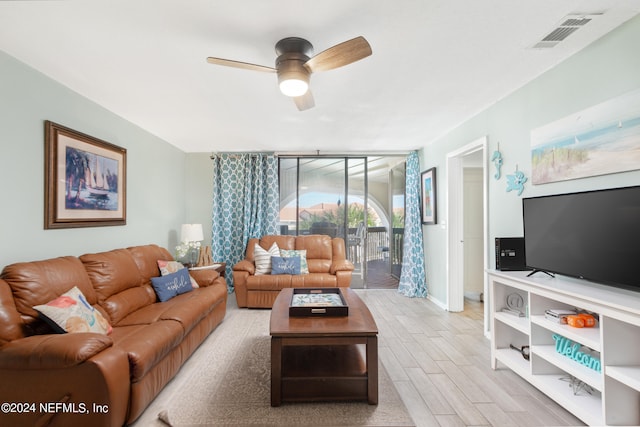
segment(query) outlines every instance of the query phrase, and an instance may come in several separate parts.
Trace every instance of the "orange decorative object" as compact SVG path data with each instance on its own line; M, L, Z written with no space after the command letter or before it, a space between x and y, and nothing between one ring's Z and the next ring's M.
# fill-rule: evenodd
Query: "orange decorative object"
M568 325L574 327L578 328L582 328L585 326L585 322L583 318L578 315L570 315L568 316L567 317L567 321Z
M584 327L594 327L596 324L596 319L592 315L585 313L581 313L577 315L579 316L578 317L582 318L584 322Z
M568 325L574 327L578 328L589 327L594 327L596 324L596 320L594 316L586 313L579 313L581 314L571 315L567 316L567 321Z

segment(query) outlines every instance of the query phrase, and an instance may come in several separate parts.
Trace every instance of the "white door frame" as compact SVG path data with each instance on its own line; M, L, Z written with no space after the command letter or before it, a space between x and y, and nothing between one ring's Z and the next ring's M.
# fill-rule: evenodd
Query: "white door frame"
M464 253L463 242L464 238L463 219L463 156L482 150L483 168L483 244L484 250L483 259L484 269L488 268L489 253L488 238L488 197L487 158L488 138L484 136L456 150L447 154L447 220L448 224L447 233L446 265L447 271L447 311L458 312L464 310ZM483 276L485 304L485 330L489 323L487 317L489 305L487 301L488 293L488 279L486 271Z

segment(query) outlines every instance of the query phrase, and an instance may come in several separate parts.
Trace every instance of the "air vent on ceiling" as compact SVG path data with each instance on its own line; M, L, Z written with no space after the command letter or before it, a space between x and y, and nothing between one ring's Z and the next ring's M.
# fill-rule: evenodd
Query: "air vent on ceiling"
M542 39L532 47L536 49L552 48L564 40L570 35L590 22L595 17L602 14L600 13L596 14L582 15L568 15L564 17L559 25Z

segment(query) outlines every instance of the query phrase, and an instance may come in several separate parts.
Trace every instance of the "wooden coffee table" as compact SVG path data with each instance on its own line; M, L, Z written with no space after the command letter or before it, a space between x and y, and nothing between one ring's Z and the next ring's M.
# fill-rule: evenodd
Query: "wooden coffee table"
M378 404L378 367L377 326L369 310L362 300L350 288L343 288L344 296L349 308L349 316L333 317L289 317L289 307L293 292L293 288L284 288L273 303L270 321L271 349L271 406L278 406L283 402L297 401L366 400L370 404Z

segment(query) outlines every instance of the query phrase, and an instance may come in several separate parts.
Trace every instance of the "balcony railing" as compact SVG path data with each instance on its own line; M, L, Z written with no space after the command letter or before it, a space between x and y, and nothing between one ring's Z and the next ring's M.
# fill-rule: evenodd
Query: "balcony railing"
M366 259L370 261L375 260L385 260L389 258L393 264L401 264L402 260L403 234L404 228L394 228L392 233L393 239L393 245L390 244L390 238L386 227L368 227L367 231L366 254ZM356 229L349 229L350 235L354 237ZM352 261L359 262L359 259L352 259Z
M385 260L389 259L393 265L402 263L403 240L404 228L393 228L391 240L386 227L368 227L367 231L366 254L366 259L370 261L377 260ZM356 239L354 239L357 228L349 228L348 232L349 236L345 242L347 246L348 257L352 262L359 263L364 244L359 248L355 248L361 243ZM335 226L331 228L323 229L316 227L310 230L300 230L300 234L327 234L331 236L340 235L340 230ZM295 235L297 230L285 226L281 226L281 233Z

